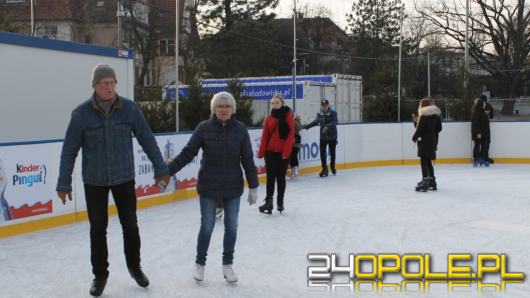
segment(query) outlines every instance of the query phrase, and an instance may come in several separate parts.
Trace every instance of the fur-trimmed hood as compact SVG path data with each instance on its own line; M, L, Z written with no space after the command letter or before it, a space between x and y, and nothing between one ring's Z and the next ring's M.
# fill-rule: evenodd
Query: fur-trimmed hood
M441 116L441 111L438 107L434 105L429 105L431 106L424 107L419 109L418 112L419 116L425 116L425 117L434 115L439 116Z

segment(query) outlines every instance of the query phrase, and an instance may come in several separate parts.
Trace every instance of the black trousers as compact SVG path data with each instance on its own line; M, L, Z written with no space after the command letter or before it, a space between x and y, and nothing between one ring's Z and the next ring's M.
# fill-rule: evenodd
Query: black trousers
M474 160L477 160L481 158L488 159L489 159L489 155L490 139L486 138L484 138L475 140L474 141L473 156Z
M434 169L432 163L432 158L430 157L420 157L420 160L422 172L422 177L424 178L431 177L435 177L434 174Z
M285 191L286 187L286 174L289 162L288 158L284 160L280 152L267 152L265 156L265 162L267 174L266 177L267 177L266 194L268 198L273 198L275 187L276 182L278 186L277 194L278 201L283 201Z
M300 150L301 149L297 147L293 147L290 158L290 166L293 167L298 167L299 165L298 154Z
M90 226L91 260L93 273L97 279L107 278L109 274L108 267L107 231L108 219L108 196L110 190L112 192L117 209L120 222L122 227L124 242L124 251L128 268L133 269L140 268L140 239L136 213L137 205L137 199L135 191L135 180L118 185L104 187L84 184L87 208Z
M333 140L329 141L320 139L320 155L321 159L322 169L327 169L327 152L326 150L329 145L330 156L331 160L330 161L330 165L331 169L335 169L336 151L337 140Z

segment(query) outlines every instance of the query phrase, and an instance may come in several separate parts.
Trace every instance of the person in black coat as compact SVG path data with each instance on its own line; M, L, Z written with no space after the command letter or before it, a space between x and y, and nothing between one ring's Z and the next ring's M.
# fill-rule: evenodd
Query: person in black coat
M494 110L492 106L488 101L488 97L484 95L480 95L480 100L481 98L484 102L484 110L486 114L488 119L491 123L494 117ZM487 149L484 153L485 153L485 158L488 162L489 163L494 163L494 160L489 157L489 151L491 140L491 135L490 133L489 138L484 142L487 142L487 146L484 148Z
M489 160L488 155L490 140L490 126L489 119L484 109L486 103L480 98L476 98L474 104L472 107L471 116L471 128L472 140L474 141L473 158L473 166L476 167L480 164L480 166L489 166Z
M420 157L423 180L417 184L416 191L426 191L430 189L436 190L437 188L432 161L436 158L436 154L438 142L438 135L442 129L441 118L441 112L439 108L434 105L432 99L425 98L420 101L418 112L418 116L415 122L416 130L413 136L412 140L417 143L418 149L418 157Z

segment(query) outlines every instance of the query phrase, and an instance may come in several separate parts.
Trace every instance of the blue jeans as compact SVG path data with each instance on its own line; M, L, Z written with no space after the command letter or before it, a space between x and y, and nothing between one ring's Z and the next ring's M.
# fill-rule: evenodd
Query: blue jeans
M200 197L201 225L198 237L196 263L205 266L208 249L216 218L216 214L217 200L212 198ZM234 250L237 236L238 218L240 202L240 198L224 199L224 222L225 230L223 244L223 265L229 265L233 263Z

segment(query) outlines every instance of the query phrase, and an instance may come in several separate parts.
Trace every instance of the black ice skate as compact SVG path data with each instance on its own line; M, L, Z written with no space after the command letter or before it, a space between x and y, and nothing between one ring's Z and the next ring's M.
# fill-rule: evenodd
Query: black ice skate
M324 169L319 173L319 177L328 177L328 169L326 168Z
M149 285L149 280L146 275L145 275L141 269L142 268L138 268L136 269L129 269L129 272L131 276L136 282L140 287L147 288Z
M437 190L437 186L436 179L435 177L429 177L427 178L428 184L428 189L431 190Z
M267 197L265 198L265 202L261 207L260 205L259 210L261 213L265 213L272 214L273 205L271 197Z
M284 202L283 198L278 197L277 202L277 209L281 214L284 210Z
M428 186L428 182L425 178L420 184L416 186L415 190L418 192L427 192L429 185Z
M105 288L107 281L106 277L105 279L94 279L91 286L90 291L90 295L96 297L97 297L101 296Z

